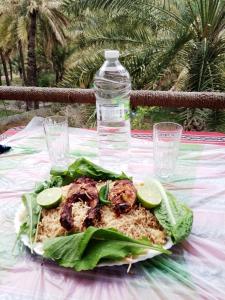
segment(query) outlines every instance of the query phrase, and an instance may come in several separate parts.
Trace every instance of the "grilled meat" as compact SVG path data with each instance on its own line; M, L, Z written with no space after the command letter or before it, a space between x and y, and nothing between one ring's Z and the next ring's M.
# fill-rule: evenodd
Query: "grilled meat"
M136 200L136 190L133 184L130 180L119 180L114 183L114 184L110 192L108 197L112 204L115 212L118 217L120 214L129 212L134 205Z
M73 227L73 223L72 210L72 206L75 201L70 200L70 198L68 202L67 200L63 207L60 216L60 222L62 226L63 227L68 231L70 231Z
M66 201L62 208L60 219L61 224L65 229L69 231L73 229L74 225L73 226L72 209L73 203L78 201L82 201L86 202L90 209L86 218L84 221L84 227L88 224L92 225L94 222L94 218L99 219L100 210L97 209L99 204L98 193L96 186L96 181L90 178L86 177L81 177L74 182L71 186L68 192L68 196Z
M94 208L90 208L88 212L87 216L84 221L84 223L83 223L85 227L87 227L97 225L98 221L99 222L101 218L101 212L100 207L99 205Z

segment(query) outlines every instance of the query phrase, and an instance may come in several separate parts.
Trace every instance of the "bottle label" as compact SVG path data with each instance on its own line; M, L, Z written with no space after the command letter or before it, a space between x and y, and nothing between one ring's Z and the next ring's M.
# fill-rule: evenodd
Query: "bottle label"
M102 121L113 121L117 122L125 120L124 119L124 104L121 104L117 106L102 106L101 109L101 117Z
M114 103L110 105L111 104L97 104L97 114L98 120L106 122L108 121L111 122L119 122L124 121L129 119L129 101L126 101L122 103Z

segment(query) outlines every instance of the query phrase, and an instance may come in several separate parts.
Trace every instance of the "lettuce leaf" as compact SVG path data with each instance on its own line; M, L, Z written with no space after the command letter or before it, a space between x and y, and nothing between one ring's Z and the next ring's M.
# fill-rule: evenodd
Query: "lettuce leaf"
M162 200L161 204L154 209L154 213L159 222L171 237L171 238L175 244L183 240L190 234L192 226L193 220L193 214L190 208L189 208L183 203L177 200L173 194L166 192L167 197L168 199L168 203ZM167 209L169 204L169 210Z
M70 165L68 171L69 171L69 175L73 178L84 176L87 176L97 180L108 180L127 179L131 179L124 173L118 174L105 169L99 166L84 158L78 158L74 163Z
M28 194L24 194L22 197L22 201L25 207L26 207L27 215L25 222L20 226L20 230L19 235L24 234L28 235L30 243L30 245L32 245L36 233L37 225L40 219L41 209L41 207L37 204L36 199L36 194L34 193L30 193Z
M46 180L43 182L37 184L35 188L35 191L33 191L37 194L44 190L48 188L55 187L59 187L63 186L63 178L60 176L51 176L51 179L50 180Z
M121 260L128 256L136 256L145 253L148 249L153 249L166 254L171 254L161 246L153 245L148 240L136 240L128 237L113 229L100 229L93 227L89 227L85 232L74 234L67 236L49 239L44 242L44 257L55 260L59 265L72 268L77 271L94 269L99 262L108 261L106 260L112 261Z
M52 175L50 180L42 182L37 184L35 191L35 193L39 193L45 189L56 186L61 186L68 185L76 179L80 177L85 176L90 177L96 180L111 180L128 179L132 179L124 173L118 174L105 169L99 166L84 158L79 158L67 168L69 170L59 171L52 169L50 173Z

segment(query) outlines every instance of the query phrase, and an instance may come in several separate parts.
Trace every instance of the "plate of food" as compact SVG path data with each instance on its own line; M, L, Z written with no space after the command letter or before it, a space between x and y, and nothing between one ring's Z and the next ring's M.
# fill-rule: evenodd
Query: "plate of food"
M171 253L168 249L188 237L191 230L193 219L193 213L185 204L175 198L173 194L165 190L158 180L149 178L141 182L133 182L132 178L123 173L118 174L105 169L84 158L79 158L64 171L58 171L52 170L50 179L38 184L34 192L22 195L22 202L15 216L15 229L18 235L18 239L33 252L46 258L53 260L61 266L72 268L77 271L92 269L96 267L128 264L128 265L151 258L157 255Z

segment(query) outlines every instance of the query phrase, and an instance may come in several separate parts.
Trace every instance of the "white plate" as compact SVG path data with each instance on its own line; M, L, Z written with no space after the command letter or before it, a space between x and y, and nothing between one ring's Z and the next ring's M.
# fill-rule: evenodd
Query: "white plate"
M131 259L132 258L126 258L123 260L117 261L104 263L100 263L97 267L106 266L113 266L117 265L131 264L148 259L161 254L161 252L154 250L149 249L146 254L140 255L135 258ZM20 229L21 224L23 223L24 219L26 216L26 210L23 204L21 204L15 215L14 224L16 233L18 233ZM44 253L43 248L43 243L39 242L38 242L33 245L33 251L37 254L43 256ZM26 235L21 235L21 240L25 246L26 246L31 249L31 246L29 242L29 237ZM163 247L164 249L168 249L172 247L173 245L171 239L167 241L167 242Z

